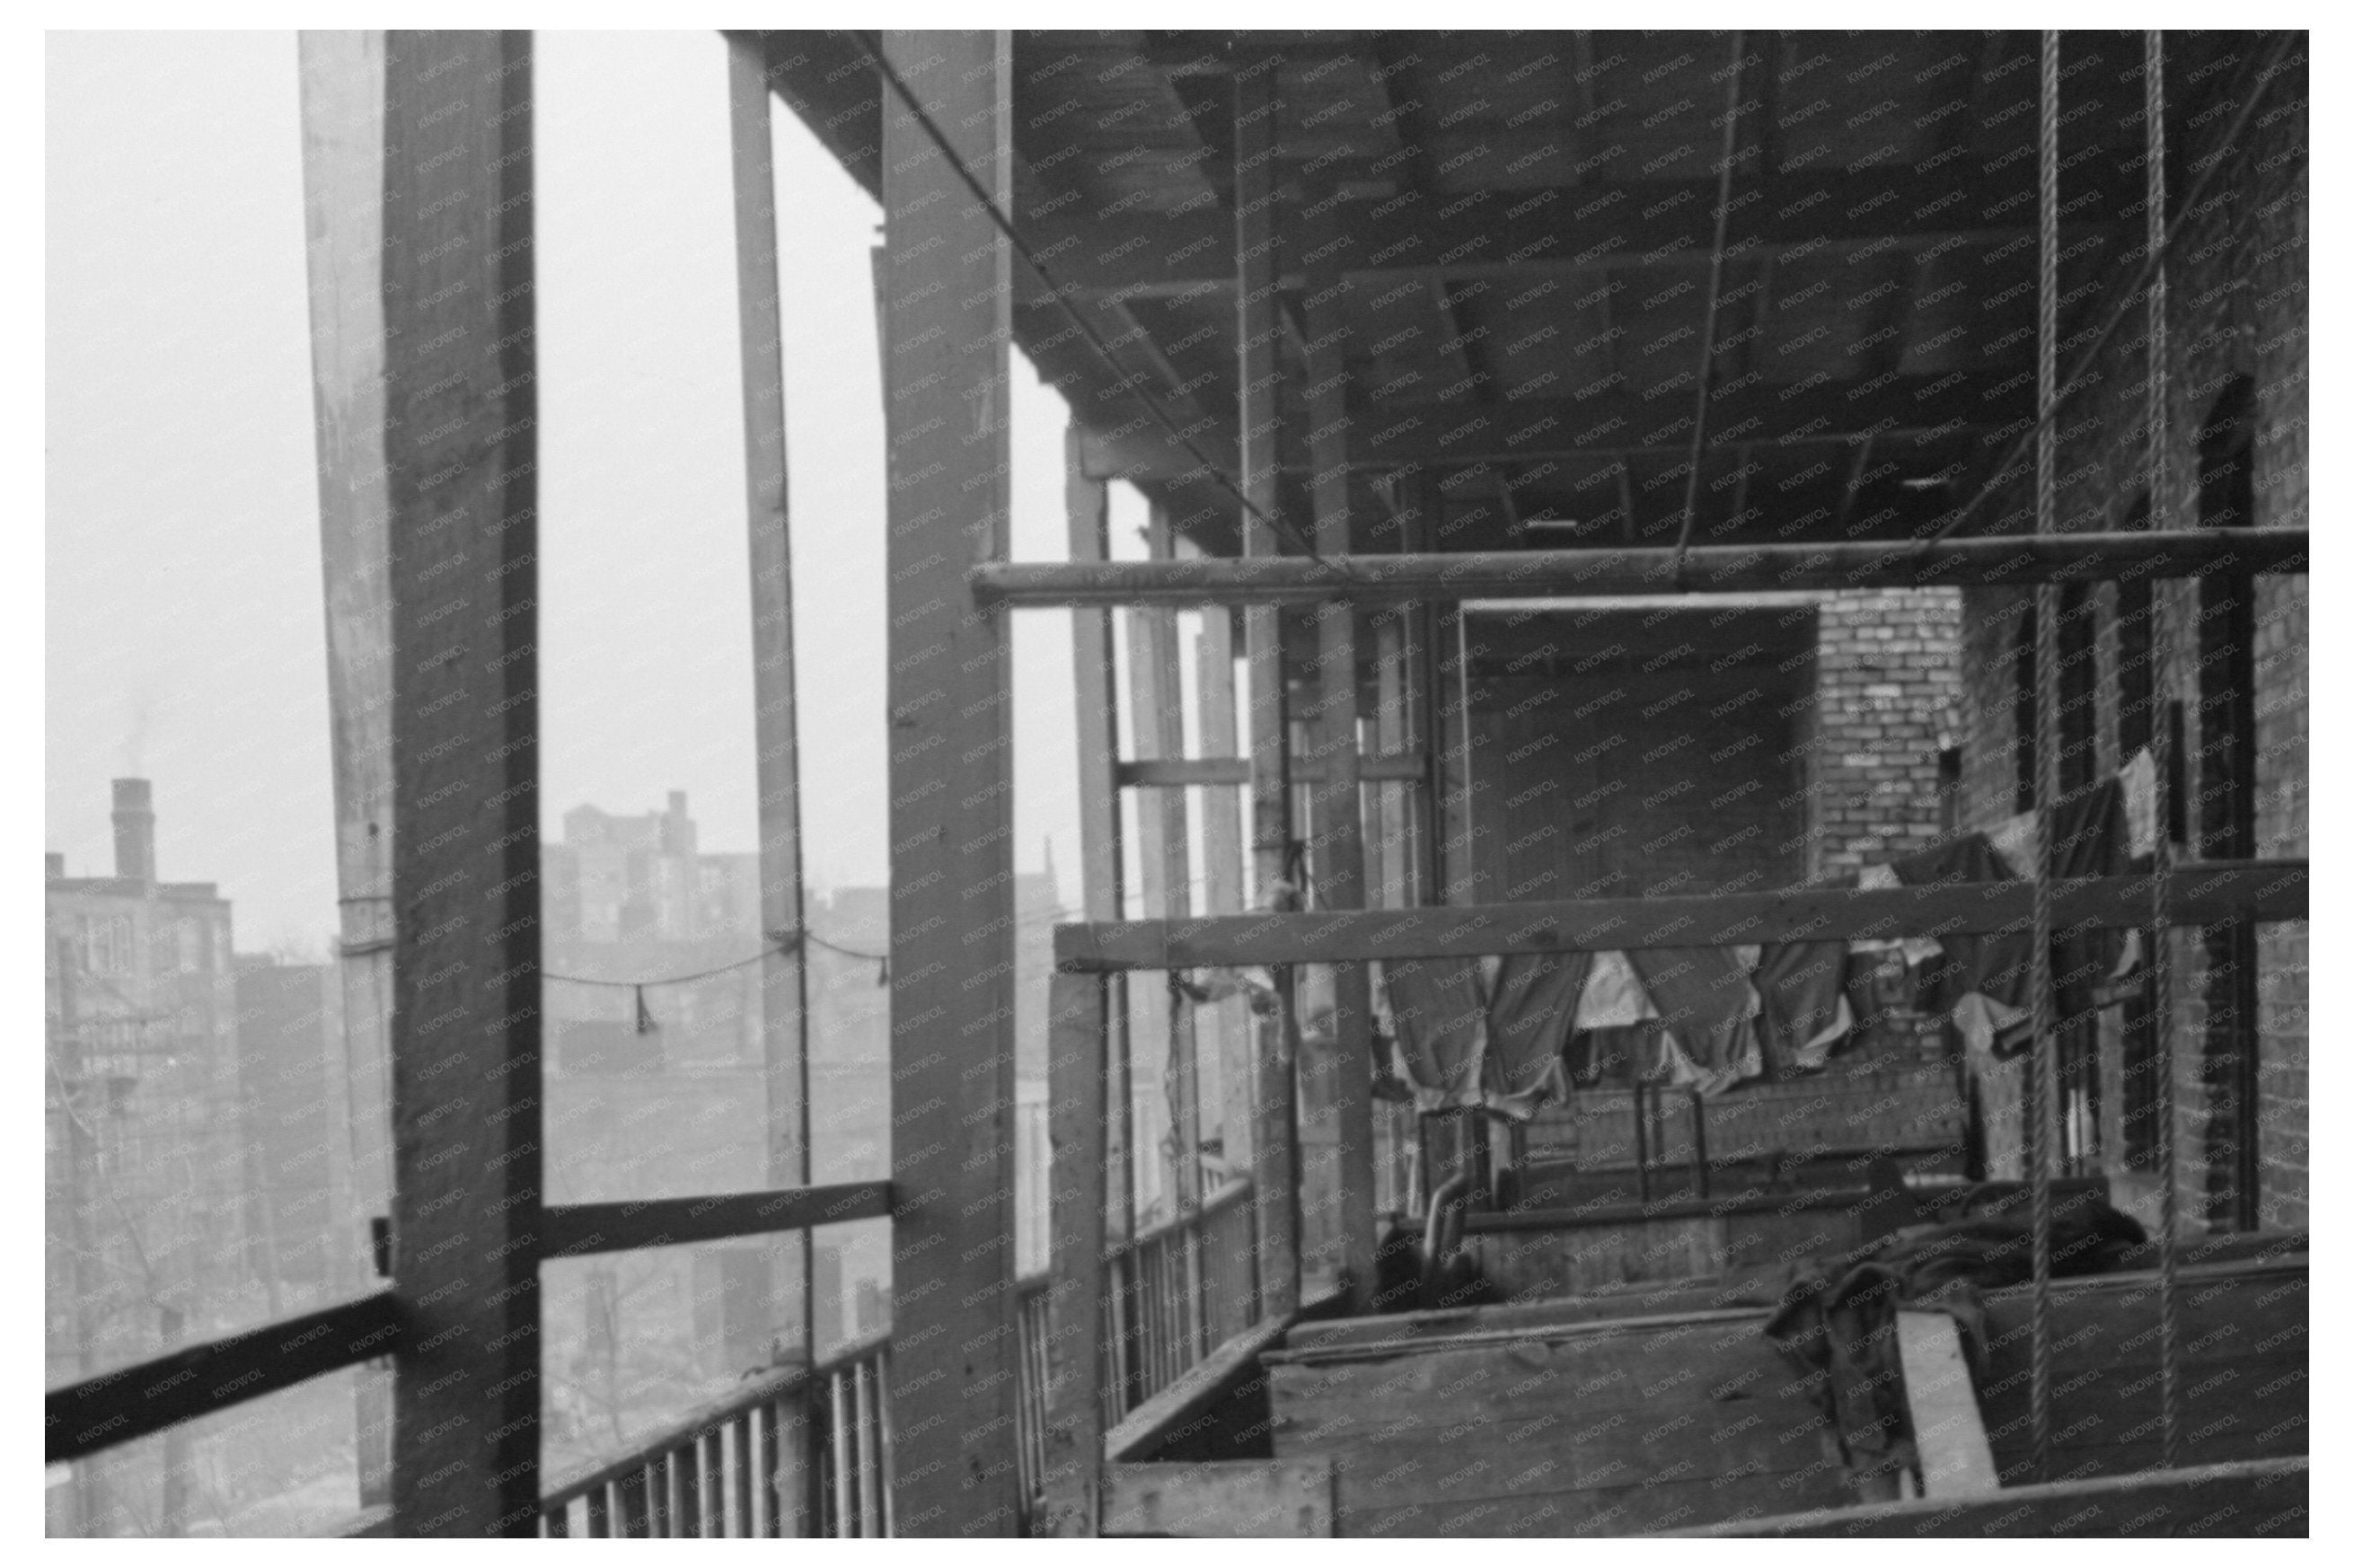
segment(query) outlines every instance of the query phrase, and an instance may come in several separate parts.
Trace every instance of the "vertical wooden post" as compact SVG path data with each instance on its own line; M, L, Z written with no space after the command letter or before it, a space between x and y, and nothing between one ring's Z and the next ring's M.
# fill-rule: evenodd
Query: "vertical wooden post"
M1130 645L1135 736L1139 758L1175 760L1184 758L1182 681L1180 667L1180 626L1176 610L1154 607L1131 611ZM1196 1060L1194 1009L1190 1000L1164 986L1168 1012L1163 1078L1173 1150L1171 1164L1174 1208L1182 1215L1197 1211L1201 1198L1199 1079ZM1140 805L1140 821L1157 827L1158 863L1144 866L1150 916L1181 920L1192 912L1188 789L1173 786L1152 789ZM1156 503L1150 517L1150 547L1153 559L1172 559L1174 546L1165 510Z
M1006 556L1011 253L1002 233L958 170L970 174L1000 214L1011 207L1010 34L965 30L885 33L883 43L884 204L888 237L885 390L892 468L888 545L893 1139L895 1188L894 1520L902 1534L1012 1534L1021 1510L1014 1428L1013 904L1010 666L1001 618L975 609L966 577L970 566Z
M303 146L311 335L328 664L340 925L339 959L353 1211L336 1217L351 1228L335 1257L360 1255L369 1216L389 1213L388 1107L393 958L391 685L383 300L385 36L382 31L303 31L297 38ZM390 1503L390 1374L377 1364L355 1371L355 1439L363 1506ZM339 1282L355 1288L361 1280L338 1272Z
M1056 973L1050 985L1049 1117L1051 1150L1050 1259L1044 1534L1091 1537L1099 1531L1103 1436L1102 1414L1106 1162L1110 1107L1107 1099L1108 991L1100 976Z
M542 1174L535 595L536 457L530 34L394 31L387 38L384 281L394 787L401 824L392 860L396 930L392 1068L394 1277L409 1324L395 1362L394 1528L402 1536L536 1534L539 1434L537 1224Z
M1235 73L1235 210L1238 288L1237 339L1242 486L1250 504L1242 523L1246 555L1277 555L1279 546L1269 521L1278 514L1280 236L1277 219L1276 154L1280 56L1269 55ZM1279 1317L1298 1308L1299 1282L1295 1061L1288 1017L1291 971L1274 973L1278 1007L1257 1018L1255 1202L1262 1313ZM1281 612L1276 606L1251 606L1243 612L1248 673L1254 898L1258 907L1296 908L1296 897L1283 890L1289 875L1292 843L1288 725Z
M1121 918L1124 874L1119 795L1114 768L1117 752L1117 691L1109 611L1079 608L1071 611L1074 643L1075 703L1085 919L1111 922ZM1130 1232L1134 1209L1129 1134L1131 1103L1128 1067L1128 978L1112 976L1108 984L1109 1074L1106 1208L1112 1234L1124 1236ZM1108 558L1108 524L1107 483L1085 473L1082 436L1076 423L1066 431L1066 502L1070 559L1098 562Z
M1211 1007L1218 1052L1222 1152L1230 1172L1248 1170L1252 1156L1255 1095L1247 1005L1243 996L1224 997ZM1234 627L1231 610L1214 605L1204 611L1197 653L1196 683L1202 756L1229 758L1237 756ZM1232 915L1243 911L1244 847L1239 794L1230 787L1209 787L1203 791L1204 912Z
M809 1185L811 1180L808 1058L807 956L799 801L797 693L777 219L766 63L757 44L733 37L727 41L753 648L760 926L767 952L758 978L767 1093L767 1180L773 1189ZM771 1237L771 1281L796 1293L803 1359L813 1365L817 1355L811 1236L799 1231ZM795 1477L806 1473L805 1428L796 1426L780 1447L779 1461ZM806 1535L806 1486L790 1489L796 1514L784 1521L787 1535Z
M1339 1241L1336 1263L1356 1309L1366 1309L1374 1292L1373 1158L1370 1092L1373 1065L1368 970L1363 964L1334 965L1331 1046L1306 1068L1318 1091L1309 1096L1311 1117L1331 1119L1334 1153L1328 1193L1308 1180L1311 1202L1332 1204ZM1352 240L1343 230L1339 197L1328 194L1310 205L1305 256L1309 444L1317 549L1329 559L1352 551L1348 437L1344 261ZM1319 694L1313 730L1321 781L1315 793L1318 838L1313 856L1321 906L1338 909L1365 906L1364 865L1357 739L1359 706L1355 606L1348 600L1331 600L1317 607Z
M1437 719L1431 764L1433 831L1431 846L1434 902L1462 904L1478 902L1471 805L1471 736L1467 664L1470 651L1469 624L1458 604L1442 606L1434 618L1433 642L1428 662L1431 679L1429 710ZM1422 548L1437 549L1444 518L1444 493L1437 472L1426 469L1421 475Z

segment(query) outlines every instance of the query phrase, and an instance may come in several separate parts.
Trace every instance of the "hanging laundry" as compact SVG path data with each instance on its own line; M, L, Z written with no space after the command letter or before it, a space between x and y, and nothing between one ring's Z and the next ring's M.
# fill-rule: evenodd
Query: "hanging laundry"
M1818 1070L1825 1064L1835 1045L1851 1031L1855 1017L1844 991L1848 958L1846 945L1838 941L1767 944L1759 950L1752 980L1760 1005L1755 1027L1766 1065L1774 1070Z
M1763 1066L1752 1022L1758 1011L1758 997L1734 948L1635 949L1627 955L1683 1060L1670 1057L1675 1081L1697 1087L1703 1097L1719 1093L1739 1081L1762 1075Z
M1424 1113L1481 1103L1480 1074L1485 1047L1485 987L1481 960L1476 958L1387 960L1382 966L1398 1075L1413 1086L1416 1108Z
M1499 960L1488 993L1486 1033L1488 1044L1485 1077L1490 1108L1523 1120L1548 1100L1565 1097L1564 1050L1596 957L1588 952L1509 955Z
M1660 1016L1624 951L1607 950L1592 953L1590 969L1578 997L1572 1028L1580 1032L1628 1027Z
M2137 750L2117 776L2124 793L2126 854L2134 860L2154 853L2157 842L2157 777L2154 756L2147 748Z

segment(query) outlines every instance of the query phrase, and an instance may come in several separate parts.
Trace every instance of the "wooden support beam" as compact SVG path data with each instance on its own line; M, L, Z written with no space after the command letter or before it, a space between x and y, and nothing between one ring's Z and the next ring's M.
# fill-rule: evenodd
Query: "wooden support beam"
M1331 1162L1322 1181L1303 1166L1303 1205L1329 1204L1337 1250L1330 1258L1357 1310L1368 1310L1376 1288L1371 1086L1373 1071L1369 973L1359 962L1334 967L1330 1028L1314 1031L1325 1046L1301 1065L1307 1121L1325 1121ZM1364 908L1366 901L1362 789L1359 780L1357 607L1346 599L1327 599L1317 607L1319 694L1312 720L1315 751L1324 773L1311 792L1315 833L1309 852L1321 906L1335 909ZM1310 205L1306 234L1309 291L1304 301L1309 351L1305 366L1315 546L1325 556L1348 556L1353 548L1348 455L1350 440L1345 287L1339 271L1346 207L1330 196Z
M1359 603L1428 599L1441 602L1556 597L2007 585L2307 570L2307 532L2286 528L2227 532L2115 533L1951 539L1932 543L1702 546L1688 551L1681 576L1669 548L1357 556L1341 560L1284 556L1076 565L1055 563L999 564L975 569L971 586L978 604L1018 609L1085 604L1303 604L1346 599Z
M1243 522L1244 555L1257 564L1274 561L1278 552L1280 414L1278 291L1282 250L1276 179L1277 134L1283 106L1278 91L1281 56L1261 58L1235 74L1235 243L1237 281L1237 376L1242 489L1249 503ZM1299 1307L1295 1058L1289 1016L1290 973L1275 971L1276 1007L1256 1014L1255 1213L1261 1313L1268 1318L1287 1315ZM1262 909L1297 908L1296 892L1288 891L1293 839L1286 665L1281 611L1271 604L1248 608L1243 617L1248 680L1253 903Z
M2310 1532L2309 1459L2296 1457L2009 1488L1965 1499L1932 1498L1734 1521L1670 1534L1699 1537L1960 1539L2018 1538L2162 1538L2200 1535L2236 1538L2301 1538Z
M400 829L393 852L395 930L392 1075L394 1283L408 1328L396 1360L393 1480L396 1528L402 1536L536 1535L540 1397L536 1232L542 1192L539 870L535 623L536 440L531 36L525 32L394 32L387 37L384 275L394 786Z
M757 42L728 40L731 156L738 300L738 333L745 430L748 535L754 686L759 911L768 950L759 969L758 995L767 1095L766 1172L771 1189L807 1188L812 1180L809 1086L806 916L803 882L790 535L775 182L765 56ZM771 1240L770 1290L787 1292L799 1321L804 1364L816 1362L814 1251L807 1234L796 1228ZM780 1436L779 1467L794 1478L809 1474L806 1427L796 1425ZM779 1489L795 1506L783 1534L807 1536L807 1486L797 1479ZM695 1220L715 1220L721 1209L706 1207Z
M2032 884L2009 881L1878 889L1807 887L1771 892L1506 904L1402 911L1266 912L1188 921L1059 926L1055 935L1058 967L1077 971L1208 968L1855 938L1967 933L2017 934L2031 927ZM2308 869L2301 859L2184 865L2171 878L2173 924L2207 926L2230 918L2273 921L2306 918ZM2126 928L2147 924L2153 879L2126 875L2054 883L2053 927Z
M226 1339L186 1347L162 1357L48 1392L45 1404L45 1465L65 1463L153 1435L351 1364L392 1353L402 1342L401 1308L387 1290L270 1324Z
M1195 758L1121 760L1114 765L1114 776L1119 788L1176 789L1201 786L1240 786L1251 782L1251 765L1247 758L1207 757ZM1428 767L1427 757L1416 752L1394 750L1357 759L1359 781L1419 781ZM1329 772L1318 759L1295 758L1290 768L1293 783L1317 783L1325 781Z
M893 1181L896 1187L893 1528L905 1536L1013 1534L1022 1510L1013 1436L1015 1374L1013 1224L1013 987L1010 668L1002 620L974 613L967 569L1005 557L1008 531L1011 252L1001 232L907 101L883 90L883 205L887 223L885 385L891 476L888 518ZM881 51L960 163L1003 211L1011 196L1010 34L965 30L885 33Z
M573 1256L790 1232L886 1215L891 1212L891 1184L871 1181L712 1196L559 1205L543 1210L541 1242L544 1256Z
M1919 1459L1923 1495L1935 1499L1995 1491L1999 1486L1993 1455L1978 1409L1977 1396L1955 1319L1946 1313L1900 1310L1897 1315L1897 1333L1903 1389Z
M298 35L315 426L329 684L344 1033L351 1181L348 1209L334 1217L346 1230L335 1259L357 1258L368 1217L390 1214L389 1091L394 921L392 860L395 829L391 740L392 680L384 364L384 32L305 30ZM360 1501L377 1508L390 1504L390 1377L381 1363L355 1372L355 1440ZM338 1270L346 1289L362 1285L357 1267Z
M1107 1159L1108 1154L1107 985L1101 977L1056 974L1050 984L1049 1133L1051 1149L1044 1507L1043 1534L1089 1538L1099 1532L1103 1446L1102 1394L1107 1360L1104 1340Z

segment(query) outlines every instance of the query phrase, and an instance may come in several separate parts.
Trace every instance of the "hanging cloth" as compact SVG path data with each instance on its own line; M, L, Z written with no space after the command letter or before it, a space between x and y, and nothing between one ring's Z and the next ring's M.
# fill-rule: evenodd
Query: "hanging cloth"
M1758 1011L1758 999L1738 951L1731 947L1634 949L1628 956L1677 1049L1667 1054L1670 1081L1696 1088L1704 1097L1723 1092L1735 1083L1762 1075L1763 1065L1752 1022Z
M1485 1053L1485 978L1479 958L1385 960L1382 965L1384 992L1387 997L1396 1074L1412 1086L1417 1110L1425 1113L1480 1104L1481 1063Z
M1566 1097L1567 1084L1563 1065L1564 1050L1596 957L1585 952L1507 955L1499 960L1488 1000L1486 1027L1488 1044L1485 1075L1490 1107L1517 1120L1525 1119L1545 1102Z
M1590 968L1577 999L1573 1027L1577 1032L1629 1027L1660 1016L1625 952L1607 950L1590 954Z
M1766 944L1759 953L1752 980L1760 1004L1755 1028L1766 1064L1774 1070L1818 1071L1853 1026L1853 1013L1844 991L1848 956L1845 943L1835 940Z

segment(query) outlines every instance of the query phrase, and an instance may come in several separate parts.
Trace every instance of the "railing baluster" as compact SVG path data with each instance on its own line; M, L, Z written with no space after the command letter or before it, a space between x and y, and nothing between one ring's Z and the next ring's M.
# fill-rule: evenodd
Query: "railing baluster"
M849 1535L854 1515L851 1489L853 1482L849 1446L850 1436L846 1429L843 1373L838 1370L827 1378L829 1448L833 1465L833 1515L828 1535L843 1539Z
M610 1537L610 1504L607 1486L599 1484L587 1493L587 1535L591 1538L602 1539Z
M786 1418L788 1400L800 1401L806 1397L805 1387L769 1405L764 1412L758 1469L767 1517L766 1536L779 1537L799 1533L798 1509L788 1505L788 1480L782 1470L784 1447L780 1423Z
M676 1519L673 1533L677 1538L699 1538L704 1534L702 1510L704 1457L704 1435L692 1436L677 1457L676 1470L678 1498Z
M757 1533L752 1479L751 1449L757 1410L746 1410L730 1425L734 1536L740 1539L753 1538Z

